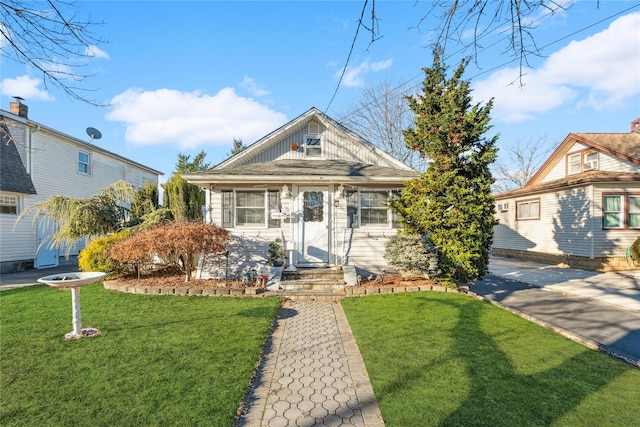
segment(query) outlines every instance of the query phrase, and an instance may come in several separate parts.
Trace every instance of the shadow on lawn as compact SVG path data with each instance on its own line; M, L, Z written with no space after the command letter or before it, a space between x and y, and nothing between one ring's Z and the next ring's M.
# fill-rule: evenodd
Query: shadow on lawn
M598 353L587 349L551 368L530 374L520 373L492 337L482 331L481 316L489 306L484 303L475 302L463 304L434 299L431 303L450 305L459 311L458 322L452 331L454 356L466 361L469 388L466 394L466 399L459 404L458 408L443 420L443 425L464 425L475 419L478 424L495 426L500 425L550 425L577 406L591 394L601 389L623 372L625 368L622 364L616 369L596 369Z

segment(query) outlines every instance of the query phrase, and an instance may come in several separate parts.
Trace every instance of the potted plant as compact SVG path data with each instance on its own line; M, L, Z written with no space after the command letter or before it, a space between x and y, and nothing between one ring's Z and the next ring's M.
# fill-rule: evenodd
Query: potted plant
M270 243L268 250L268 255L267 264L273 266L278 267L283 266L286 255L284 248L282 244L282 240L280 238L276 238L275 240Z

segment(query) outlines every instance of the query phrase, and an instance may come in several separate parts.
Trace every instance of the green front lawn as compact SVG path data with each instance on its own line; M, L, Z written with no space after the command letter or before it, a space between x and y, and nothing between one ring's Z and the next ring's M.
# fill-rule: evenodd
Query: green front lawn
M428 292L345 299L342 304L361 351L387 427L436 426L640 426L640 371L576 343L490 304L457 294Z
M241 402L262 347L280 303L279 299L246 299L207 297L180 297L125 294L104 290L99 283L81 288L82 326L98 328L102 336L66 342L64 335L72 330L71 293L42 286L0 292L0 424L4 426L22 425L81 426L230 426Z

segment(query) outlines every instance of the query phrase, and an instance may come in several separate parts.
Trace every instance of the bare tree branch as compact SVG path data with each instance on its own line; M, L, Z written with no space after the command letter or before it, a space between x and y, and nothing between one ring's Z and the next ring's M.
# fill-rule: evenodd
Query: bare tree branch
M105 42L93 33L92 28L101 23L79 17L76 2L64 0L48 0L44 2L26 2L19 0L0 0L0 56L31 67L41 73L45 87L54 86L66 93L70 98L98 106L105 106L88 96L94 90L79 84L96 74L83 72L88 60L93 57L92 48Z
M536 141L530 140L525 142L520 140L512 148L501 148L498 161L495 165L495 172L494 176L496 180L493 186L494 191L499 193L524 187L537 171L548 156L552 149L546 136L542 136Z

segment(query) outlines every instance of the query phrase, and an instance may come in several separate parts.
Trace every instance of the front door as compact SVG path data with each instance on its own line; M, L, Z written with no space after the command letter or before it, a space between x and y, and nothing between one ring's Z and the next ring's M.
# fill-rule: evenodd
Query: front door
M299 251L298 264L311 266L329 263L329 218L328 187L317 186L319 187L300 187L298 195L301 205L301 214L299 232Z

